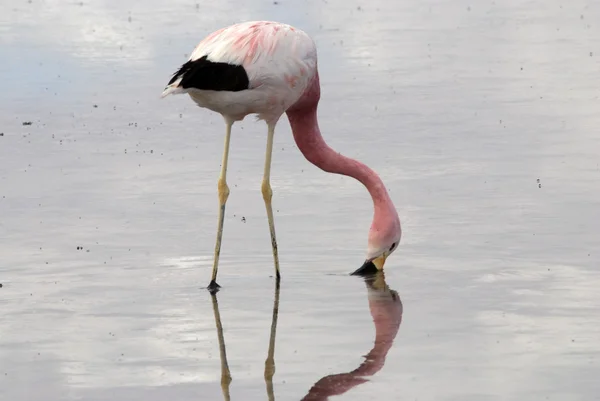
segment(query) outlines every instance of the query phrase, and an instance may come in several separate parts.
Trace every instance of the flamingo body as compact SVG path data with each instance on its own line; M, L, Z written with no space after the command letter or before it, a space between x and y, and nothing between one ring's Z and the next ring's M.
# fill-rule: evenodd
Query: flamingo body
M163 97L172 93L187 93L200 106L219 113L235 121L242 120L247 114L257 114L259 118L269 122L277 122L281 115L301 97L315 75L317 64L317 55L315 43L306 33L286 24L268 21L252 21L238 24L216 31L200 42L192 53L188 61L176 72L163 93Z

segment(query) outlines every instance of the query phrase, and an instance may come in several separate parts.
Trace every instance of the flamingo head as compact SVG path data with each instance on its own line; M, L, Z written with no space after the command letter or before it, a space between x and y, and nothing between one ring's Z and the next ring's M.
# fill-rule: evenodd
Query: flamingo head
M383 270L386 259L397 249L400 242L401 234L400 222L396 213L395 218L388 219L379 224L375 219L369 233L367 257L365 261L361 267L351 274L360 276L370 275Z

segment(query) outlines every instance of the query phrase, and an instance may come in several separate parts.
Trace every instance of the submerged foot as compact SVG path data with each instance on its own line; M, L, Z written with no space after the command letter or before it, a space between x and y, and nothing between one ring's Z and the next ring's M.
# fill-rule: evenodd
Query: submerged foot
M211 280L211 281L207 288L211 294L216 294L219 290L222 287L216 283L216 280Z

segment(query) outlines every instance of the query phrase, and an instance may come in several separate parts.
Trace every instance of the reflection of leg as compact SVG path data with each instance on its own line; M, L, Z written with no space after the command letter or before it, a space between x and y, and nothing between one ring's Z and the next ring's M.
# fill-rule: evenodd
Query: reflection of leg
M214 316L217 329L218 338L220 355L221 367L221 384L223 395L225 401L230 401L230 395L229 386L232 380L229 369L227 359L226 352L226 348L224 340L223 330L219 311L217 299L215 294L211 294L213 309Z
M275 124L268 124L268 135L263 179L261 187L262 192L266 208L271 238L272 250L274 259L276 278L278 280L280 279L280 275L277 244L272 207L272 189L270 185L270 174L274 132Z
M265 362L265 370L264 375L267 391L269 401L274 401L273 378L275 371L275 363L274 359L275 343L277 323L278 316L280 287L279 280L276 279L276 283L274 300L272 320L268 353L268 356Z
M216 282L223 230L224 217L226 202L229 195L229 189L226 180L226 176L229 150L230 138L233 121L226 119L226 132L221 170L218 182L219 210L218 225L216 242L214 254L214 260L211 280L208 289L212 292L216 292L220 287Z

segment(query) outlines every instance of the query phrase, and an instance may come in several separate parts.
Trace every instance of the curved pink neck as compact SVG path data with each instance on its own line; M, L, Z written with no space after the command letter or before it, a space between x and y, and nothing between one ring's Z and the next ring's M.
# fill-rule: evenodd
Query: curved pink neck
M387 219L398 219L396 210L386 188L377 173L361 162L342 155L329 147L322 137L317 120L317 101L288 110L287 114L293 133L296 144L306 159L319 168L327 172L349 176L358 180L367 188L372 198L374 206L374 218L371 229L377 230Z

